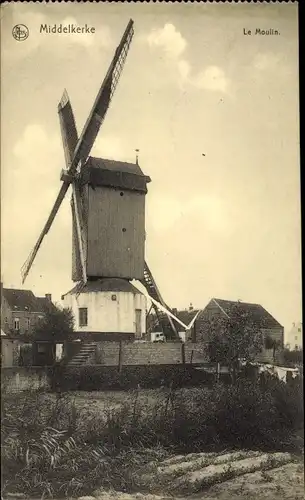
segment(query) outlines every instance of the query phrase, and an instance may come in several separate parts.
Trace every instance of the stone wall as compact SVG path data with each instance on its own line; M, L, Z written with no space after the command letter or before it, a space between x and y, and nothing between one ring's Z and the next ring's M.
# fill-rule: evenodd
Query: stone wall
M19 392L29 390L37 390L42 389L46 390L50 388L49 374L48 370L44 367L12 367L8 368L1 368L1 391L10 393L15 392Z
M120 366L159 365L176 365L185 363L188 364L199 364L207 362L208 358L203 349L198 345L190 343L144 343L112 342L99 342L97 345L96 363L105 366Z

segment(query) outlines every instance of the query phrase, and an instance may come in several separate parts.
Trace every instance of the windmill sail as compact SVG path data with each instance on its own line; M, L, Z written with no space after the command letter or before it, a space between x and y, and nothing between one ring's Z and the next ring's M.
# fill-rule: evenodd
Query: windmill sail
M59 104L58 109L60 120L61 130L65 155L66 165L69 166L73 157L73 154L78 140L76 127L72 109L67 92L65 91ZM22 279L22 283L24 283L42 242L44 237L48 232L57 213L69 187L69 183L64 182L60 190L52 210L42 231L37 241L37 242L21 270Z
M58 106L58 111L60 123L62 139L63 144L66 163L67 168L69 168L71 164L76 146L77 146L78 138L77 130L74 116L71 104L68 95L67 91L65 90Z
M131 19L127 26L121 41L115 52L114 56L91 111L78 142L75 152L74 158L69 171L70 174L75 172L80 161L83 163L89 155L102 123L103 123L105 117L115 90L117 86L127 55L134 32L133 27L133 22Z
M77 281L81 280L86 283L86 244L84 236L84 227L82 213L82 206L80 192L75 180L73 180L72 185L73 191L71 203L72 215L72 261L75 262L77 277ZM58 111L60 123L62 139L64 150L67 170L69 168L73 159L74 153L78 140L78 136L73 112L71 104L66 90L65 90L58 106Z
M89 116L75 148L75 150L73 145L77 136L76 128L72 131L64 138L65 156L69 163L68 174L72 175L76 173L79 162L83 162L87 159L105 116L119 79L123 66L125 62L130 44L134 33L132 20L130 20L127 26L120 43L116 50L115 54L95 101L91 112ZM64 180L51 212L35 246L21 269L22 279L22 283L24 283L43 240L44 237L48 232L70 185L69 180ZM59 106L61 125L63 130L63 123L72 124L74 120L72 109L68 99L66 103L62 100ZM73 157L70 158L72 148L74 151Z

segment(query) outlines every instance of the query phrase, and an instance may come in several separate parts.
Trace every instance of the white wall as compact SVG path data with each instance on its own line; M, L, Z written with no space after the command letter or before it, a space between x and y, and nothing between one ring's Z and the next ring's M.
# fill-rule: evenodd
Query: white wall
M302 335L302 324L303 323L299 322L297 323L293 323L292 327L288 331L285 331L285 345L289 346L290 350L294 350L297 345L297 349L302 349L303 340Z
M178 334L180 338L182 341L183 342L187 341L186 340L186 332L184 331L179 331Z
M63 305L72 309L75 320L75 331L92 332L134 333L136 332L135 315L135 310L139 308L142 312L141 323L143 335L146 329L146 299L144 295L140 293L136 294L131 292L94 292L82 293L77 296L76 294L68 294L64 296ZM79 327L79 315L78 308L88 308L88 322L87 326ZM112 296L116 296L116 300L112 300Z

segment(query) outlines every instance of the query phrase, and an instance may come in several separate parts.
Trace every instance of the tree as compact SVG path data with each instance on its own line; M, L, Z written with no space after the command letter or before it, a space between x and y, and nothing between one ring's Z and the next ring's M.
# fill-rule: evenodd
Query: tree
M261 331L255 324L247 312L234 305L230 311L230 317L222 316L213 317L207 324L208 337L208 352L211 361L219 363L228 367L234 384L236 380L236 373L241 359L247 362L253 361L258 353L263 349L263 336Z
M69 335L73 333L74 327L74 319L72 311L69 309L62 309L52 304L52 307L48 307L45 311L44 318L39 321L34 329L34 339L39 340L43 340L62 341L67 339Z

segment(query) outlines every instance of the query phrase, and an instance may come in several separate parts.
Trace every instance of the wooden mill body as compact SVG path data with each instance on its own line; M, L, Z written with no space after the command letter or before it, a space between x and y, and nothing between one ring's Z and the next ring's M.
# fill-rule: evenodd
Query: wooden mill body
M83 223L84 252L87 279L110 277L129 279L143 279L144 273L145 219L145 196L147 192L147 184L151 179L144 175L138 164L89 157L80 175L79 182L81 197L81 207ZM72 281L78 281L82 279L80 254L76 234L76 221L73 209L72 211L73 216L72 247Z

